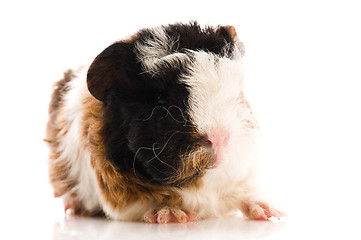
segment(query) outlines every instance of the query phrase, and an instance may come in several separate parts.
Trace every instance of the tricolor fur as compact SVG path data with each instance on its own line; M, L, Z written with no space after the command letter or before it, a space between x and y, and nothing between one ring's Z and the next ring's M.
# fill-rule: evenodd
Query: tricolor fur
M121 220L144 220L150 222L182 222L229 214L241 209L248 218L265 219L272 216L279 217L283 214L261 197L257 187L256 156L257 149L258 127L248 103L244 97L243 46L232 26L207 27L202 28L196 23L186 24L177 24L142 30L129 38L112 44L99 55L88 69L67 72L62 80L56 83L49 111L50 117L47 129L47 138L51 151L49 166L50 180L56 196L64 198L65 206L80 214L92 214L104 212L109 218Z

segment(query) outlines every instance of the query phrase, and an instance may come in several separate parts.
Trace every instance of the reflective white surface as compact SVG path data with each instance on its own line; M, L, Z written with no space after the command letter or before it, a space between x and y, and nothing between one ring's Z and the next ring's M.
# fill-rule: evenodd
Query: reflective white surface
M108 220L101 218L70 217L54 220L34 218L27 221L20 219L13 223L12 231L8 228L1 232L1 236L7 236L1 239L41 239L60 240L64 239L71 240L81 239L92 240L107 240L124 239L128 240L135 239L152 239L156 240L167 239L195 240L202 239L210 240L215 239L225 239L229 240L238 239L303 239L360 239L361 235L359 231L359 223L358 219L350 219L328 218L331 216L324 216L324 218L315 215L311 218L297 219L289 219L280 222L264 221L253 221L244 219L240 217L216 219L184 224L167 224L163 225L132 222L121 222Z
M246 221L239 219L207 220L194 223L182 224L172 224L164 225L140 223L128 223L109 221L98 219L93 219L83 218L81 219L70 219L55 223L54 228L54 234L52 239L103 239L107 240L114 239L198 239L202 236L202 239L237 239L241 238L248 239L261 239L265 237L269 237L276 236L283 224L275 224L271 222L266 222Z

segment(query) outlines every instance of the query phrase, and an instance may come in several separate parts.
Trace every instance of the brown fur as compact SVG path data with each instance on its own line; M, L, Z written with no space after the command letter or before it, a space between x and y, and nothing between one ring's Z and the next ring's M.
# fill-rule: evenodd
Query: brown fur
M215 160L214 155L211 150L206 150L203 146L195 146L193 150L183 156L182 157L184 163L181 170L179 168L179 174L170 178L168 182L171 184L184 187L194 186L199 187L202 185L202 177L205 173L205 170L213 166ZM199 138L198 134L194 134L195 138Z
M243 43L239 40L235 27L231 25L227 25L220 27L223 28L228 31L228 32L233 40L233 41L236 46L240 51L243 56L245 53L245 49ZM218 32L220 30L219 28Z
M229 32L229 33L232 38L235 38L237 35L237 33L234 26L230 25L227 25L223 27Z
M77 179L73 179L68 175L69 167L63 159L61 159L61 152L59 152L59 139L66 134L67 128L65 120L61 118L61 114L63 105L64 104L63 99L64 95L69 91L68 84L75 76L72 70L68 70L68 71L64 73L64 77L53 85L54 89L49 106L49 120L47 125L45 142L46 141L50 147L49 166L49 181L53 188L55 197L61 196L68 192L76 185Z
M85 102L84 128L83 131L84 136L87 140L87 147L91 153L91 164L95 171L100 190L105 201L110 204L113 208L119 211L125 208L130 204L136 201L153 202L158 205L168 205L175 206L180 205L180 198L176 192L172 188L160 187L142 183L141 181L132 175L120 174L116 167L109 162L105 157L105 151L103 139L100 133L103 126L102 111L102 103L91 96L89 96Z
M146 184L142 182L133 175L120 174L116 167L109 162L105 157L105 150L103 138L100 133L103 127L102 103L90 95L84 102L83 137L86 141L85 147L91 152L91 164L95 171L99 187L105 201L119 211L136 201L150 202L160 206L182 206L181 200L175 188L167 187L162 187ZM82 203L77 200L76 193L70 193L72 189L77 183L78 179L71 178L68 173L71 166L68 165L66 160L62 159L59 150L59 141L67 132L68 124L62 115L62 109L64 105L64 97L68 90L68 84L75 76L74 72L70 70L64 73L64 78L54 84L54 90L49 107L49 114L50 116L47 127L46 140L50 148L49 167L49 179L54 191L55 197L66 196L65 203L65 208L72 207L77 215L94 215L99 213L98 211L94 212L89 212L85 210ZM193 176L203 176L205 168L211 165L211 155L203 153L193 153L185 157L185 163L180 175L170 179L170 182L176 182L180 184ZM188 182L187 185L201 185L200 177L197 177Z

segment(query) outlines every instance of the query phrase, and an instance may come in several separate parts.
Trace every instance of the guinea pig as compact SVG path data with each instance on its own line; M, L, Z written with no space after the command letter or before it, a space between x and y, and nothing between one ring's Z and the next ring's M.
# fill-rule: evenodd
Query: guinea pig
M266 220L272 217L280 218L286 215L262 194L258 183L257 158L257 144L259 136L259 126L244 95L244 48L233 26L201 26L195 22L185 24L179 23L140 30L132 36L113 43L97 56L89 67L65 72L63 79L55 83L49 110L46 139L50 149L49 166L49 180L53 188L55 197L62 197L66 211L74 214L85 215L101 214L111 219L126 221L143 221L151 223L188 222L242 212L244 216L251 219Z

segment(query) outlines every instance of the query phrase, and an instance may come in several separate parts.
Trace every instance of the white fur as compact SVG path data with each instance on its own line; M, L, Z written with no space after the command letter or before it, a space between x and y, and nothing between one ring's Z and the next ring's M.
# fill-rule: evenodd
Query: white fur
M189 86L190 96L188 103L190 109L189 113L192 119L193 123L201 134L207 135L216 130L222 129L230 133L229 140L223 148L222 162L217 168L208 170L203 179L204 185L199 189L192 188L184 189L180 192L186 208L197 213L199 218L224 215L239 208L240 201L249 197L250 193L246 191L252 186L255 185L254 180L249 177L253 170L256 159L258 131L257 128L251 127L249 123L254 121L253 117L247 105L239 102L239 98L244 86L244 75L243 60L239 55L233 60L201 51L195 53L195 60L190 69L190 74L183 77L182 81Z
M185 64L185 62L189 60L187 54L175 51L178 39L172 39L165 31L163 27L158 27L150 29L155 39L149 39L143 44L136 43L135 50L144 70L150 74L155 75L159 73L161 69L167 66L179 67Z
M227 58L221 58L215 55L204 52L198 52L195 56L195 61L191 68L191 72L188 76L184 76L182 81L188 85L190 93L188 104L190 109L189 113L193 123L201 134L207 135L216 129L223 129L230 133L230 138L228 143L224 148L224 155L222 167L228 168L229 174L237 179L243 178L248 171L247 167L254 156L257 139L257 129L252 127L246 122L253 122L254 120L249 108L246 104L242 104L238 101L244 85L243 80L244 76L243 61L241 58L237 60L231 60Z
M130 204L125 208L121 210L115 209L110 205L105 202L102 203L103 210L106 214L106 215L115 220L128 221L139 221L143 219L145 213L151 209L152 209L156 206L153 206L151 202L146 203L141 201L137 201L135 202Z
M86 85L86 69L82 69L77 72L78 76L68 83L69 90L64 98L65 104L60 117L66 121L67 127L62 131L67 131L64 136L60 138L58 151L62 153L60 159L65 160L70 167L70 171L69 174L71 178L78 179L78 184L72 189L70 193L76 193L78 199L83 203L86 210L91 211L100 207L99 196L99 192L95 175L90 165L90 153L84 149L84 140L81 133L83 124L83 99L89 94Z

